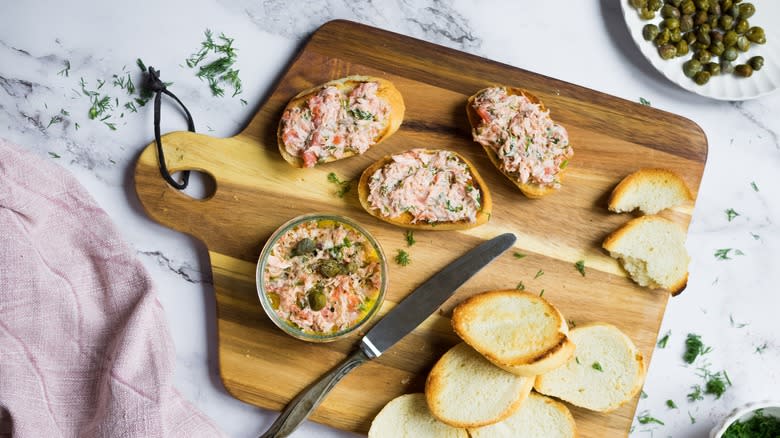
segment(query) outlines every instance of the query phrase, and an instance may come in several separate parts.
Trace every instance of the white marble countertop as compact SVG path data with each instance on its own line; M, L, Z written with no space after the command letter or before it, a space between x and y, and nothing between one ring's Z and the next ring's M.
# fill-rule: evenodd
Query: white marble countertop
M86 118L90 102L76 91L83 76L91 88L126 67L137 81L140 76L134 61L139 57L162 71L163 79L175 82L172 88L192 111L199 130L217 136L232 136L247 122L306 36L327 20L345 18L414 36L634 101L641 96L658 108L688 117L702 126L709 140L709 156L687 243L692 259L688 289L669 304L661 333L672 331L668 346L655 352L638 412L646 411L666 424L637 424L631 436L704 437L719 418L744 402L780 397L780 335L778 329L780 269L780 138L780 93L744 103L716 102L685 92L658 74L635 48L626 31L617 1L496 1L488 13L484 2L437 0L358 1L313 0L303 9L298 2L237 0L143 1L124 4L79 0L67 2L17 1L4 5L0 21L0 135L56 161L76 175L119 226L155 280L177 349L176 387L233 437L253 437L266 428L275 415L231 398L220 385L217 368L213 293L205 249L199 242L153 223L142 211L132 188L132 169L140 149L152 140L152 110L149 104L137 113L114 111L115 132L99 121ZM240 97L215 98L183 61L200 46L206 27L234 38L244 90ZM702 381L681 359L685 334L698 333L713 350L706 356L714 371L727 370L733 384L719 400L709 395L696 403L685 400L690 387ZM162 132L185 129L185 123L172 105L164 104ZM309 422L295 436L350 436ZM712 255L719 248L737 248L745 254L723 262ZM729 222L725 210L731 208L740 214ZM672 399L679 409L668 409L666 401ZM71 64L67 75L61 73L67 60ZM62 108L69 113L57 122Z

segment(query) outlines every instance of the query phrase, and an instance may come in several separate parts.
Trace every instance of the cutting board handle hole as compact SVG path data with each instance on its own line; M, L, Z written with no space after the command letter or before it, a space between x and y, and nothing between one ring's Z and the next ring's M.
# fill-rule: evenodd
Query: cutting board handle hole
M189 185L183 190L180 192L194 199L201 200L206 200L211 198L216 192L216 181L212 175L208 173L196 170L190 170ZM181 170L171 174L175 180L180 181L180 176Z

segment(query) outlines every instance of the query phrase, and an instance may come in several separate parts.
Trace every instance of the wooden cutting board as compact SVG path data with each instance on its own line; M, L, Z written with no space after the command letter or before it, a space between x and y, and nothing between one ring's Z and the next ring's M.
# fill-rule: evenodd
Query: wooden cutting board
M159 223L201 239L208 246L217 304L220 373L226 389L237 398L264 408L280 410L293 396L343 359L358 341L358 336L330 344L311 344L291 338L275 327L262 311L255 287L255 263L266 238L280 225L296 215L313 212L337 212L361 222L376 236L390 259L401 248L409 251L412 263L404 268L390 261L390 285L380 318L420 283L476 244L508 230L519 236L515 247L465 284L439 311L378 359L355 370L339 384L312 416L313 420L342 429L366 433L374 416L386 402L401 394L422 391L427 372L439 356L458 341L450 326L451 309L464 298L484 290L516 287L521 281L529 291L542 292L574 324L603 321L617 325L635 341L649 363L669 295L638 287L599 246L606 235L630 219L630 215L609 214L605 206L610 191L621 178L640 167L655 166L671 169L682 176L696 195L707 155L707 140L699 126L685 118L523 70L389 32L346 21L332 21L313 34L246 129L233 138L221 139L181 131L162 137L168 166L173 170L196 169L214 176L217 191L207 200L195 200L168 186L160 176L153 143L141 153L135 173L136 191L147 213ZM357 180L363 169L382 156L416 147L453 149L472 160L495 197L491 222L470 231L415 231L416 244L407 249L403 230L372 218L359 207L355 188L341 199L326 175L332 171L344 179ZM393 81L406 99L406 118L396 135L361 156L307 170L295 169L281 159L274 136L285 103L301 90L332 79L355 74L376 75ZM540 200L528 200L492 166L480 146L472 142L464 108L467 97L483 87L497 83L523 87L540 97L552 111L553 118L567 128L575 151L562 191ZM637 400L608 415L572 408L582 437L624 436L629 432ZM665 214L687 228L693 206L688 205ZM586 277L579 274L573 264L582 258L586 264ZM520 260L512 255L515 251L528 255Z

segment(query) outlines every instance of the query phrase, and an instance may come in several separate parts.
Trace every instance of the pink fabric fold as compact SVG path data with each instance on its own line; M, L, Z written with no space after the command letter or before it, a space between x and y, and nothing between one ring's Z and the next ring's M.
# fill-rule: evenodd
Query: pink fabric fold
M172 386L175 354L162 307L157 299L150 277L129 246L124 243L108 216L69 173L51 162L0 139L0 437L206 437L223 436L213 423L183 398Z

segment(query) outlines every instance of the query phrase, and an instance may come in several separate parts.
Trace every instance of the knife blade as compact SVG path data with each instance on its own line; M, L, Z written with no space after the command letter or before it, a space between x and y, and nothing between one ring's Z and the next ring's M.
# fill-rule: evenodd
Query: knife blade
M309 387L297 395L285 408L267 431L259 438L285 438L296 429L322 401L330 390L349 372L363 363L377 357L413 330L451 296L466 281L514 244L516 237L511 233L505 233L477 246L435 274L417 288L388 313L362 338L358 348L340 364Z

